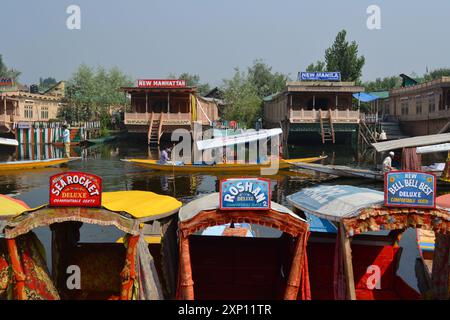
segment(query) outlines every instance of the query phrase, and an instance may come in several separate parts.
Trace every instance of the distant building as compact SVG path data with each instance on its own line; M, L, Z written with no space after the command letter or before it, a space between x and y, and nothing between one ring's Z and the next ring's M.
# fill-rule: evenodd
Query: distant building
M364 91L364 87L356 86L354 82L328 81L296 81L294 82L287 82L284 91L264 98L264 107L263 116L264 126L268 128L281 127L289 136L289 141L294 143L299 142L315 142L322 143L339 141L344 142L356 142L358 134L358 128L360 120L360 111L352 106L352 94Z
M390 120L399 121L402 131L411 136L434 134L450 130L450 77L444 77L423 83L419 83L413 79L403 77L403 87L395 89L389 90L389 96L380 99L380 104L385 118Z
M124 122L127 128L128 132L140 135L146 137L149 144L159 144L160 140L164 134L169 134L178 128L184 128L192 131L194 123L200 124L204 127L211 127L214 121L218 120L218 104L215 98L205 98L198 96L196 88L187 86L185 80L152 80L138 80L138 85L135 87L125 87L121 88L130 98L131 107L129 111L124 113Z

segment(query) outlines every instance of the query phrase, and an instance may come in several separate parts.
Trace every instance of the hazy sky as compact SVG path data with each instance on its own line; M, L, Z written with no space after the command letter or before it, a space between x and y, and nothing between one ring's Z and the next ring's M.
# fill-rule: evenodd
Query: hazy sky
M190 72L200 75L201 79L215 85L221 84L221 79L232 76L234 67L246 68L255 59L260 58L273 67L274 71L288 73L293 78L310 63L323 58L325 49L330 46L338 31L345 28L348 32L348 39L357 41L360 53L367 57L363 72L363 80L403 73L424 73L426 69L450 66L450 1L446 0L339 0L316 0L312 1L290 0L147 0L110 1L102 0L46 0L32 1L16 0L12 1L0 0L0 51L7 65L22 71L21 82L30 84L38 81L39 77L53 76L58 80L67 79L82 62L94 66L101 65L106 67L117 66L134 78L164 78L170 73ZM80 5L81 11L81 30L70 30L66 27L67 7L72 4ZM381 30L369 30L366 25L368 5L379 5L381 12Z

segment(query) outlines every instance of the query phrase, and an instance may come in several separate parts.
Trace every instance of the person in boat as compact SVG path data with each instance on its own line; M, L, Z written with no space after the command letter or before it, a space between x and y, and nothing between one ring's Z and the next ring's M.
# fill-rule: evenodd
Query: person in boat
M165 147L161 152L159 162L159 164L167 164L170 159L169 157L170 147Z
M70 135L70 130L69 130L67 125L65 124L62 125L63 130L62 139L64 144L65 152L65 157L70 158L70 142L71 144Z
M379 135L378 140L381 141L387 140L387 136L385 131L383 129Z
M392 158L393 160L395 153L391 151L387 157L383 160L382 166L383 172L388 172L394 170L395 170L392 166Z

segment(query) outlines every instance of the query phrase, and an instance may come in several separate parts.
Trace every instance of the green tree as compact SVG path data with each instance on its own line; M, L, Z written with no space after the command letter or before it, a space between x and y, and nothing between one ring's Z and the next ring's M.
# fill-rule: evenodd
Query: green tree
M436 69L429 72L424 75L424 79L425 81L429 81L440 78L440 77L445 76L450 76L450 68L438 68L440 69Z
M326 71L325 64L323 61L317 61L316 64L312 63L309 65L308 66L306 69L307 72L319 72Z
M11 78L12 78L14 82L16 82L21 73L21 72L15 69L11 69L7 67L3 61L2 55L0 55L0 77Z
M169 78L186 80L186 84L189 86L197 87L198 93L202 96L207 94L211 89L210 90L210 85L207 83L201 83L200 78L200 76L196 74L192 74L184 72L177 76L174 74L169 74Z
M248 127L253 127L256 119L260 114L262 100L258 94L258 90L247 74L236 68L234 76L230 79L224 79L223 82L224 101L227 106L224 112L224 116L225 120L234 120L244 124Z
M389 76L391 77L377 78L377 79L373 81L369 81L365 82L362 84L368 92L373 91L387 91L401 86L401 78L397 76Z
M52 77L42 78L41 76L39 79L39 88L42 92L43 91L47 90L57 83L56 79Z
M261 99L272 94L282 91L285 87L288 76L278 72L272 72L272 67L269 66L261 60L255 60L252 66L248 68L248 79L256 88L258 95Z
M60 116L68 121L80 121L101 120L103 130L110 122L109 108L110 106L127 104L127 99L123 93L118 89L123 86L132 86L132 79L117 68L107 70L103 67L99 67L95 70L83 63L67 82L66 89L66 106L61 109Z
M341 72L341 79L344 81L357 81L361 76L363 67L365 63L365 59L363 55L358 57L358 46L354 40L350 44L346 39L346 31L344 29L338 33L332 46L325 51L325 62L327 67L327 71L337 71Z

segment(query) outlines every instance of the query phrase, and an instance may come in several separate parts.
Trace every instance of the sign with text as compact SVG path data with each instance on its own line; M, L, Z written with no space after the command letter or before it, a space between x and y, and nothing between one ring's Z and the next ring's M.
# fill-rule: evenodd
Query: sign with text
M66 206L89 207L101 207L102 179L96 175L80 172L65 172L63 173L54 175L50 177L50 206Z
M429 173L410 171L394 171L385 173L385 205L391 207L403 207L426 208L435 208L436 188L436 179L434 175Z
M183 88L187 86L186 81L187 80L177 79L146 79L142 79L138 80L138 87L143 88Z
M13 79L11 78L0 77L0 86L13 86Z
M302 81L340 81L341 79L341 73L339 72L299 72L298 78Z
M237 209L242 210L267 210L271 208L270 195L270 181L265 179L257 178L235 178L231 179L220 180L220 210L235 210Z

